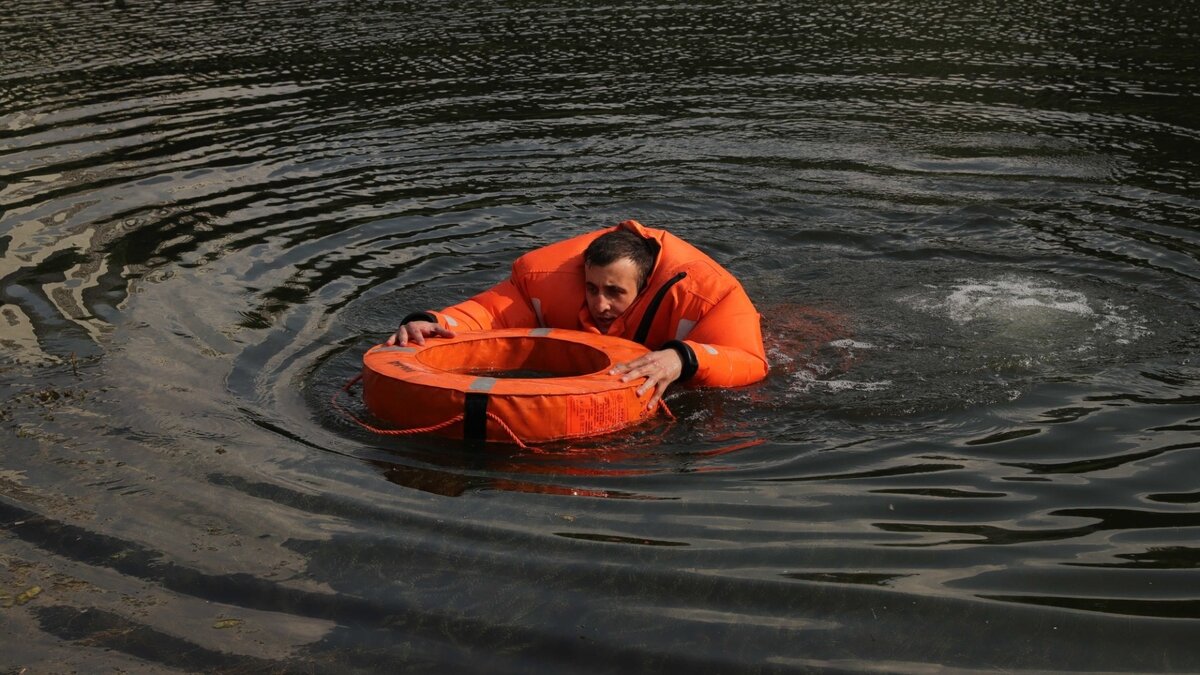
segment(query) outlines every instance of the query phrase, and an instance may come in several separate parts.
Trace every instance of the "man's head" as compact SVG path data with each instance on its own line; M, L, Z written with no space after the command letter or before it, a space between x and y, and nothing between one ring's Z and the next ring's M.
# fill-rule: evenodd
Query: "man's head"
M654 264L653 243L628 230L618 229L594 239L584 252L585 296L591 316L601 332L606 332L614 320L624 312L646 285Z

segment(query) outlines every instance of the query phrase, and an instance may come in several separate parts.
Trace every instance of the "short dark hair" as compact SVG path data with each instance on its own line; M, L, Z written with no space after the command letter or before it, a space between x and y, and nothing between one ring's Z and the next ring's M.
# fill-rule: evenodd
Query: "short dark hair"
M633 262L638 273L638 291L643 290L653 269L657 247L653 240L644 239L632 231L621 229L617 229L599 236L590 243L583 255L585 266L606 266L622 259L628 259Z

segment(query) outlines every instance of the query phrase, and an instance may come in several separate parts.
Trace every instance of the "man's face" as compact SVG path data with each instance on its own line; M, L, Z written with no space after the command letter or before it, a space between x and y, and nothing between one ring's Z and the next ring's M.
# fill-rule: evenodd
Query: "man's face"
M606 266L585 265L585 296L592 319L602 333L606 333L614 320L624 312L638 295L638 275L636 265L628 258L622 258Z

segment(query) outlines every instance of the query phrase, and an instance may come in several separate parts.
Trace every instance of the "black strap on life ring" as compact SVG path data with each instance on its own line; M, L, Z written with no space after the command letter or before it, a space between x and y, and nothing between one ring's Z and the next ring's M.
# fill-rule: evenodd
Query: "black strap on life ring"
M486 440L486 429L488 417L487 410L489 396L485 393L475 392L467 392L465 396L463 426L463 435L464 441L482 442Z

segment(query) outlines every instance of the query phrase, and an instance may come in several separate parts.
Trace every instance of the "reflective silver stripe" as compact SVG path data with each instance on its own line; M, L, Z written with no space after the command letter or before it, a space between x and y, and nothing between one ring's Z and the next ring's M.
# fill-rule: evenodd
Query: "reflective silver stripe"
M471 382L468 388L470 391L481 392L487 392L491 390L497 381L497 378L491 377L478 377Z
M552 329L550 328L538 328L534 329L531 329L529 335L531 336L544 337L549 335Z
M685 319L680 319L675 334L675 340L684 340L690 333L696 324L698 322Z
M375 351L380 352L400 352L413 353L418 350L415 348L403 346L386 346L380 348Z
M542 311L542 307L540 298L531 298L531 302L540 328L545 326L545 322Z

